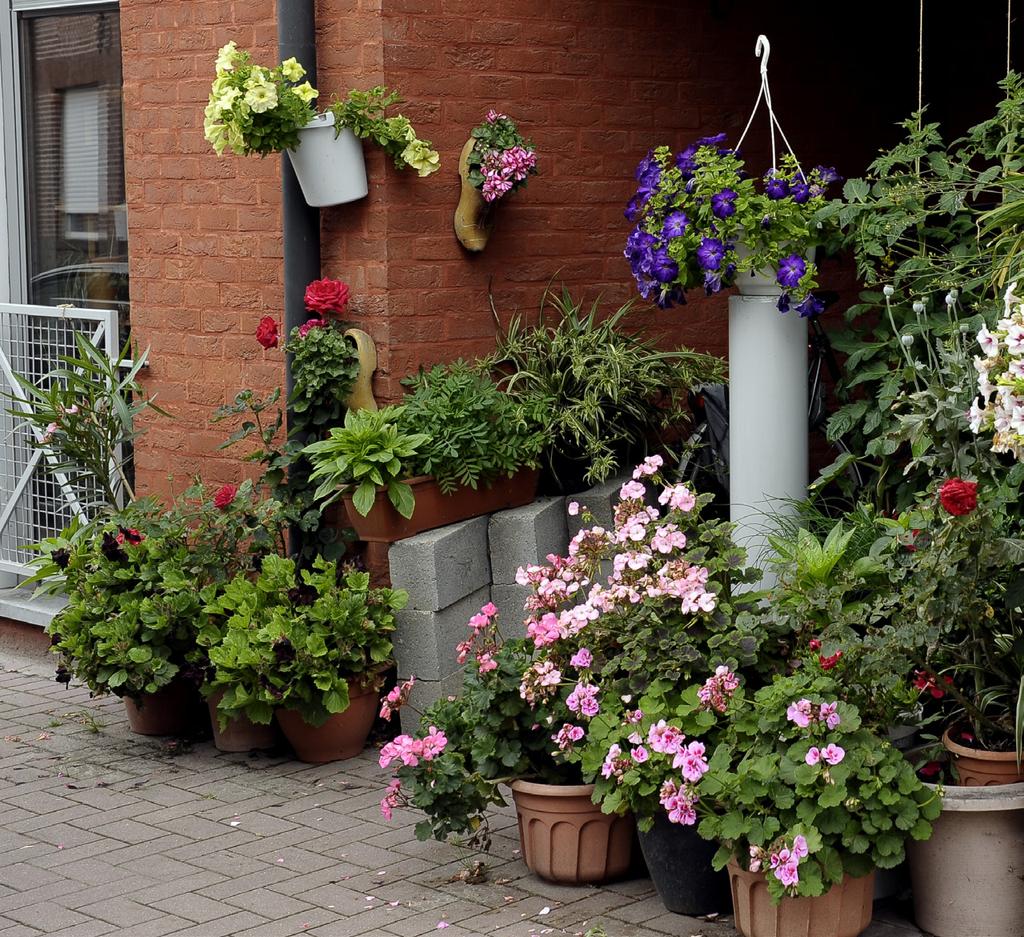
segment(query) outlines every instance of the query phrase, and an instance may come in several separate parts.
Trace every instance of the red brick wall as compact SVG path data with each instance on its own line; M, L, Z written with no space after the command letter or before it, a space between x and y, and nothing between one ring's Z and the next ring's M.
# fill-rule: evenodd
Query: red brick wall
M702 0L319 0L319 86L324 97L381 82L400 89L410 103L405 112L442 153L442 171L427 179L396 171L368 145L369 198L323 213L323 274L343 279L354 288L353 317L379 345L378 393L385 398L400 395L398 380L421 363L484 353L493 345L494 325L486 298L490 287L503 319L516 310L533 311L549 278L563 280L578 294L617 304L632 295L632 282L621 249L628 227L622 216L636 162L652 144L684 145L700 134L741 129L758 87L753 37L776 24ZM216 49L231 38L265 62L277 58L273 0L121 0L133 331L139 343L152 349L148 382L176 419L158 420L138 450L138 477L141 491L179 489L197 472L215 483L238 477L237 459L215 450L225 433L206 424L210 411L247 385L266 392L282 382L282 355L261 350L251 337L261 315L281 313L280 160L214 156L202 137L202 120ZM779 113L802 159L836 163L847 175L861 167L881 121L875 101L862 100L842 57L788 27L776 47L771 69ZM485 253L469 256L453 238L452 216L460 194L456 160L470 130L492 105L516 118L538 148L541 174L498 208L497 228ZM723 353L725 338L723 297L664 313L639 311L636 320L669 340ZM768 163L763 139L748 149L754 165ZM803 3L786 22L799 22Z

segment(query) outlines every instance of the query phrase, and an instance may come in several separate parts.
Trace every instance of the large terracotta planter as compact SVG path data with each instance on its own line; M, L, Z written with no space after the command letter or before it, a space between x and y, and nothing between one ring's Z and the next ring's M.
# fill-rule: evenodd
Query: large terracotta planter
M991 752L962 745L954 741L947 729L942 738L942 743L951 756L955 767L960 786L991 786L1024 782L1024 772L1018 768L1015 752Z
M273 722L266 725L255 724L245 715L237 716L229 721L224 729L220 729L220 721L217 711L217 707L224 694L223 690L210 695L207 699L215 747L221 752L245 752L275 748L279 743L279 734Z
M277 720L282 732L300 760L309 763L324 763L352 758L362 752L377 713L379 700L376 690L365 688L358 688L350 684L350 705L344 712L333 715L321 726L313 726L305 722L297 710L281 709L276 712Z
M742 869L733 859L728 865L736 929L745 937L857 937L871 924L875 873L859 878L845 876L842 882L817 898L785 897L777 905L772 902L763 873L752 873Z
M130 729L135 734L153 736L187 736L195 734L198 724L198 716L202 711L197 689L194 685L182 680L175 680L154 694L144 694L137 700L124 696L124 701Z
M635 826L632 816L607 815L592 801L593 785L553 785L514 780L511 786L518 819L522 856L531 872L548 881L568 884L599 883L624 876L630 869Z
M908 853L917 926L939 937L1024 937L1024 782L983 787L947 786L943 788L943 807L928 841L908 841Z
M651 878L666 909L674 913L692 915L726 912L729 907L729 880L725 871L715 872L710 863L717 849L717 844L700 838L695 827L671 823L663 810L655 816L654 824L648 832L638 832L639 843Z
M369 513L364 517L355 509L350 496L344 496L343 501L349 522L355 529L360 539L369 542L392 542L459 521L531 503L536 493L539 469L523 469L511 478L502 476L494 480L489 487L461 488L449 495L443 494L434 479L428 476L420 476L409 480L415 496L415 509L411 518L406 519L396 510L383 492L379 493Z

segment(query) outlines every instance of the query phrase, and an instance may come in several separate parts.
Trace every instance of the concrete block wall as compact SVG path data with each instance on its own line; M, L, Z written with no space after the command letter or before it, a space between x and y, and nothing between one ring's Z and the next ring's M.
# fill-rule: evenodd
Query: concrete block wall
M422 711L439 698L459 693L463 671L456 659L456 645L469 636L468 619L490 600L499 609L502 634L507 637L523 636L526 615L522 608L531 590L515 582L518 567L544 562L549 554L565 555L570 537L581 528L580 517L568 517L567 504L573 500L588 507L598 524L611 528L613 508L623 477L570 497L541 498L528 505L430 531L392 544L388 556L392 584L409 592L409 605L399 614L395 642L395 655L401 680L415 674L417 681L409 702L401 714L403 732L416 732Z

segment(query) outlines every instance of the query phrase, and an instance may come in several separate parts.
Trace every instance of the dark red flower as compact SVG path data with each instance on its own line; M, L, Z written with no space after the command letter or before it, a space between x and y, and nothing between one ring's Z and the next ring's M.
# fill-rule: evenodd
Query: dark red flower
M338 280L325 278L310 283L305 292L305 305L308 310L323 314L328 312L343 313L349 300L349 289L346 284Z
M138 545L146 538L137 529L120 527L115 539L120 544L128 543L131 545Z
M265 316L260 320L255 334L258 342L266 349L277 347L279 342L278 326L276 321L270 316Z
M943 767L941 762L937 761L929 761L917 770L920 777L926 780L938 776L941 772Z
M937 679L934 675L926 671L919 670L915 670L912 685L919 690L929 692L932 697L936 699L940 699L945 695L945 691L938 686ZM953 681L951 677L947 675L942 678L943 683L947 685L952 685Z
M819 655L819 663L823 670L828 671L835 667L843 656L843 652L841 650L837 650L833 655L827 657L825 656Z
M965 515L975 510L977 506L977 484L958 478L953 478L944 482L939 491L940 502L945 510L950 514L956 516Z
M233 503L238 491L238 486L231 484L224 484L215 494L213 500L214 506L221 510L224 510Z
M820 650L822 646L822 642L818 639L814 638L809 641L809 646L810 650L815 651Z

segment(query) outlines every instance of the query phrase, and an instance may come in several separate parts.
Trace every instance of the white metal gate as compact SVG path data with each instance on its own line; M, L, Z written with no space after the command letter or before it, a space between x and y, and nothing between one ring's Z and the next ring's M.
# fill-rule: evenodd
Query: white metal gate
M29 561L37 554L29 548L42 539L60 533L75 516L84 516L88 506L103 499L99 488L87 480L70 482L64 474L49 472L42 462L54 459L45 448L37 448L24 421L6 411L15 407L9 400L0 400L0 578L3 574L30 575ZM48 373L61 365L60 355L77 355L75 332L82 333L114 359L118 352L117 311L61 307L0 304L0 391L24 398L14 377L15 373L39 385Z

